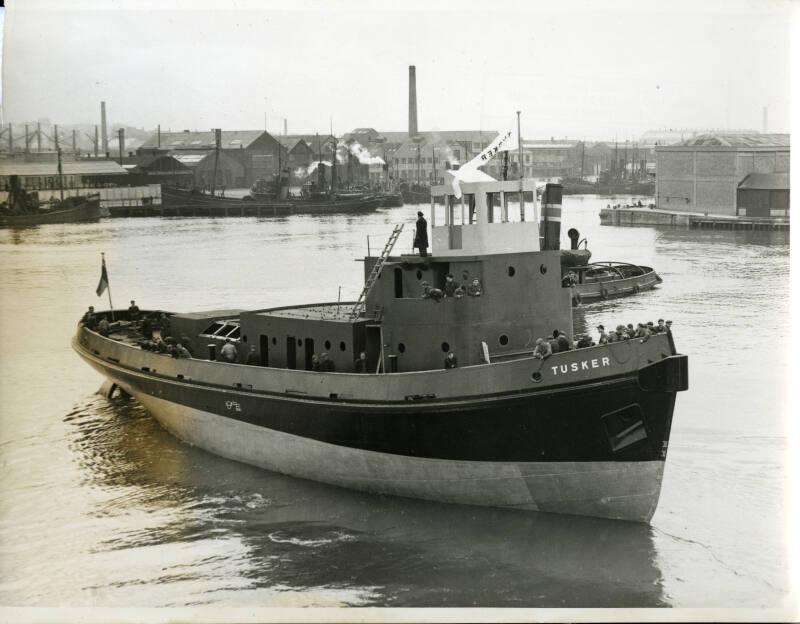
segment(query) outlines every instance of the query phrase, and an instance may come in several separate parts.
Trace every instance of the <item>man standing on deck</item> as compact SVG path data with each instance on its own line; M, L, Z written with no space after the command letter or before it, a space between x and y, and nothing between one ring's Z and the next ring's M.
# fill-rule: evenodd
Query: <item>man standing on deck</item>
M261 363L260 355L257 353L255 345L251 345L250 350L247 356L246 361L247 365L255 366L259 366Z
M228 362L235 363L238 361L238 352L235 346L232 342L230 338L226 338L225 343L222 348L220 352L222 359Z
M131 300L128 310L129 321L133 322L137 322L139 319L140 311L139 307L135 304L135 300Z
M427 222L424 217L423 212L419 211L417 213L418 217L416 224L416 232L413 247L418 248L421 257L427 257L427 249L429 245L427 231Z

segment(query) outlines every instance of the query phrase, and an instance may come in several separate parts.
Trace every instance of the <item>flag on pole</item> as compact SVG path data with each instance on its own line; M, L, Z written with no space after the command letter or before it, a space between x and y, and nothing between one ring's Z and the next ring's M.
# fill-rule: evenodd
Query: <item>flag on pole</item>
M464 164L456 171L450 171L453 175L452 187L456 198L460 198L462 194L460 187L460 181L466 181L465 175L461 172L465 173L469 170L478 170L478 167L485 165L499 152L514 150L518 149L518 142L516 133L509 129L508 131L502 132L485 148L476 156L468 162Z
M498 152L514 150L518 149L518 143L516 134L511 130L499 134L489 145L470 161L462 165L461 169L473 169L488 163Z
M96 291L98 297L102 295L106 290L109 286L109 281L105 262L104 255L102 258L102 263L101 276Z

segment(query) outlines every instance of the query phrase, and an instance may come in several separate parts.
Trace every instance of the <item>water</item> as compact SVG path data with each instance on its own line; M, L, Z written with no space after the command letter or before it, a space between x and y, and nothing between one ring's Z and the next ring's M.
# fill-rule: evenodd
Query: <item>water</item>
M382 210L367 216L296 216L272 219L128 219L0 232L0 367L0 604L12 606L234 606L739 607L782 606L788 590L786 551L786 414L789 250L788 234L600 227L598 210L608 199L567 196L563 221L587 236L596 260L619 260L654 266L664 279L662 287L635 297L584 306L576 311L576 329L664 318L673 320L677 347L690 355L690 391L679 394L662 495L652 526L583 518L455 506L367 495L276 475L210 455L172 438L133 401L96 396L101 379L70 350L75 323L88 304L106 304L95 296L101 250L106 253L115 305L187 310L278 305L336 299L341 284L343 301L355 299L360 291L367 234L374 250L381 248L394 222L414 220L417 207ZM410 226L397 247L411 248Z

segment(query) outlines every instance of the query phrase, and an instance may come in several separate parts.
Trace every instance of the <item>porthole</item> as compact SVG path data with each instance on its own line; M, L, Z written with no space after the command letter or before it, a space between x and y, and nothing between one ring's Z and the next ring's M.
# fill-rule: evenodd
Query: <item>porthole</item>
M501 346L505 346L507 345L509 341L509 337L505 334L501 334L498 341Z
M404 353L406 349L406 347L404 343L399 343L398 346L398 350L400 353Z
M419 280L423 279L422 278L422 272L421 270L417 270L416 273L416 278Z
M324 344L326 351L329 351L331 348L331 342L328 340L327 339L324 343Z
M540 372L537 371L532 373L531 378L533 381L538 383L542 380L542 376Z
M509 277L513 277L515 274L515 269L513 266L509 266L507 270L507 272Z
M448 342L443 342L441 345L441 347L442 351L446 353L450 351L450 346Z
M540 273L544 275L547 271L547 267L545 264L541 264L543 265L540 265Z
M344 341L340 342L339 347L341 351L346 351L346 345Z

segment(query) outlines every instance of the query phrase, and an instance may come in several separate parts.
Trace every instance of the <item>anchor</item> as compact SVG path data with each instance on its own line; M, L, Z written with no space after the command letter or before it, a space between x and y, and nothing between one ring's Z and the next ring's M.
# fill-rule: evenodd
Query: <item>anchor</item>
M108 380L106 380L101 386L96 393L103 396L108 399L112 399L116 393L116 395L122 398L127 398L130 396L128 393L115 383Z

